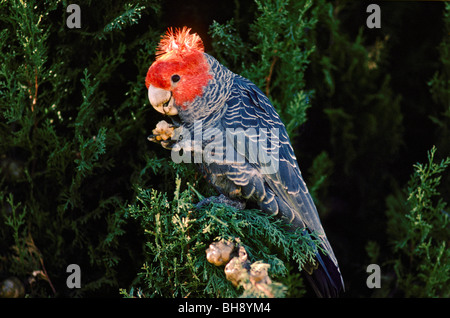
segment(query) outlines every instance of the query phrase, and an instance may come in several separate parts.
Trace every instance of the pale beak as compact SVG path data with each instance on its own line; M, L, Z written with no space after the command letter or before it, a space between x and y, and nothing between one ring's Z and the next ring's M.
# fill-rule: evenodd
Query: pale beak
M170 91L155 87L150 85L148 89L148 97L151 104L154 109L161 113L166 115L173 116L179 114L174 104L174 100Z

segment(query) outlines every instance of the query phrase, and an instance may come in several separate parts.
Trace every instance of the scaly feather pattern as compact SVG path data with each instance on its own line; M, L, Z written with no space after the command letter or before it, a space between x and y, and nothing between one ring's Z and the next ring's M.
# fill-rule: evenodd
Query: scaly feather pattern
M319 265L318 269L310 270L310 280L317 294L325 297L336 296L344 286L336 258L323 229L315 205L303 179L285 127L269 100L258 87L248 80L231 72L212 57L204 53L211 67L211 73L214 77L205 88L203 95L195 100L186 111L179 112L183 121L189 123L186 127L193 127L194 120L203 120L203 148L214 149L215 155L222 154L218 160L211 162L203 151L204 160L197 165L210 183L216 187L218 191L230 197L244 199L256 202L262 210L272 215L277 215L295 226L306 230L305 234L313 232L321 239L321 247L326 251L326 255L318 249L316 254ZM248 146L251 140L270 153L276 154L278 168L274 173L271 167L251 158ZM245 147L236 146L236 139L245 134ZM229 161L226 155L230 144L233 145L233 160ZM221 139L213 133L218 131L222 132ZM267 143L259 143L262 137ZM277 134L269 135L275 129Z

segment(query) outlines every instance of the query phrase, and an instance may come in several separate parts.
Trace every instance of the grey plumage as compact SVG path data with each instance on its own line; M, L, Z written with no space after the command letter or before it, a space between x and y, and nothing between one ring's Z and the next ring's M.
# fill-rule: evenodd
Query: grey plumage
M312 277L319 282L312 282L317 293L322 296L335 296L344 286L336 258L323 229L314 203L302 176L291 144L284 125L267 97L250 81L233 73L219 63L212 57L205 53L206 58L210 66L210 73L213 77L205 88L202 96L196 98L185 111L180 108L179 115L184 127L193 135L202 133L203 161L197 164L200 170L211 184L220 192L229 197L253 201L266 213L279 216L296 227L304 229L307 236L312 231L319 237L326 254L317 252L317 258L320 265ZM263 139L268 143L258 144L277 159L277 170L273 171L272 162L265 164L251 157L254 153L250 147ZM243 148L239 143L238 138L246 144ZM208 154L204 148L212 149ZM233 154L227 157L227 151Z

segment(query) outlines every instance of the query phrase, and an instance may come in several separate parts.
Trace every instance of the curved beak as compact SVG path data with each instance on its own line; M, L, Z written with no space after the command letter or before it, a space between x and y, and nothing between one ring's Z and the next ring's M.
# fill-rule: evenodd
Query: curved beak
M148 89L148 97L151 104L154 109L161 113L165 115L173 116L178 114L178 110L176 108L174 104L174 100L172 97L172 92L164 89L155 87L150 85Z

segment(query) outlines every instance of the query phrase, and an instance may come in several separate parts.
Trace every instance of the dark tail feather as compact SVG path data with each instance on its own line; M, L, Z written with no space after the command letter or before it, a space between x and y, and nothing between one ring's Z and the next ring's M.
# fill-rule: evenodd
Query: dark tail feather
M319 252L316 256L319 263L318 268L313 270L311 274L306 273L306 277L315 292L318 297L323 298L333 298L338 297L340 292L344 291L344 286L341 275L338 269L331 259L327 256Z

